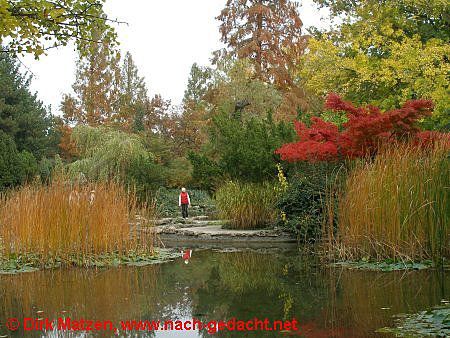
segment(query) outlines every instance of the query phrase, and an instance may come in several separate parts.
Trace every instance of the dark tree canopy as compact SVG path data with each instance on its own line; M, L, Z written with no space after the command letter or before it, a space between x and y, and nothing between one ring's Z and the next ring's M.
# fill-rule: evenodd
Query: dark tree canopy
M11 137L19 151L25 150L31 153L38 159L48 156L53 156L57 143L56 136L53 132L53 118L43 106L41 102L37 100L36 95L31 93L29 89L30 78L23 76L20 72L18 64L14 59L4 54L0 56L0 130Z

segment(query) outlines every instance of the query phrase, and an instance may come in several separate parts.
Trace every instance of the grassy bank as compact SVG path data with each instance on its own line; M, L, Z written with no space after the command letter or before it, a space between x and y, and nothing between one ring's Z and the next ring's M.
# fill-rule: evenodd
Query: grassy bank
M449 228L450 216L449 190L450 184L450 163L446 146L441 144L420 149L412 145L397 144L384 147L374 160L361 161L349 175L339 203L339 222L335 249L339 251L340 258L353 260L368 257L376 259L413 260L431 259L438 261L450 255L450 232Z
M138 215L143 216L147 219L153 219L154 208L138 205L135 194L124 190L122 186L112 182L81 185L73 184L62 181L55 181L47 186L37 185L25 186L19 190L0 195L0 230L1 248L0 255L2 262L22 262L27 265L46 267L53 265L59 266L74 265L90 266L93 262L108 261L116 257L130 258L137 255L152 256L154 252L153 246L154 236L151 232L136 237L132 232L132 224Z

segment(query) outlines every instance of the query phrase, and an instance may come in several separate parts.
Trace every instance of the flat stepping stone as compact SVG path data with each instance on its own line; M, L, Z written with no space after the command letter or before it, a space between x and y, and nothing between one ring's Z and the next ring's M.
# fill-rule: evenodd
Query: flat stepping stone
M184 227L177 229L181 232L188 232L202 234L216 235L243 236L251 236L255 235L257 236L266 233L271 232L266 230L257 230L259 229L251 230L244 230L226 229L222 228L222 225L205 225L207 226L193 227Z
M192 227L184 227L178 228L172 227L160 232L163 239L166 238L172 240L182 241L187 239L204 240L210 240L237 241L241 240L248 241L272 241L291 242L296 240L289 234L281 231L273 229L268 230L266 229L241 230L231 229L223 229L221 225L208 225L210 226Z
M296 239L290 234L277 229L253 229L249 230L227 229L222 227L230 222L223 220L208 220L208 216L197 216L184 219L178 217L174 218L163 218L155 221L156 226L152 227L143 227L137 230L143 232L152 231L164 238L177 241L190 240L239 241L260 241L291 242Z

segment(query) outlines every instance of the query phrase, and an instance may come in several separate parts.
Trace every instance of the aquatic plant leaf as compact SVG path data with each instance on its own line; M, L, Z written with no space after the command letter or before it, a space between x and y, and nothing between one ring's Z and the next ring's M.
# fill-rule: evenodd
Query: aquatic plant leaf
M350 269L362 270L375 271L381 271L385 272L407 270L419 270L428 269L434 265L429 261L419 262L401 262L391 263L386 261L378 262L371 262L367 261L351 261L339 262L330 264L330 266L335 267L342 267Z
M384 333L390 333L394 334L398 337L446 337L450 336L450 304L445 304L447 305L436 307L427 311L423 311L413 314L401 314L396 316L396 327L385 327L377 330L377 332Z

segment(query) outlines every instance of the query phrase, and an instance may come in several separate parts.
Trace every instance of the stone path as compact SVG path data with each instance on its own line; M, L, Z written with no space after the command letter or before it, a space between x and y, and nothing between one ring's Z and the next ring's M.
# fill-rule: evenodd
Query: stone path
M221 220L210 220L205 216L199 216L187 219L171 218L164 218L155 221L156 226L149 229L142 229L143 231L148 230L152 230L159 234L162 241L166 240L175 241L195 240L204 241L247 241L295 242L295 238L278 228L268 229L246 230L239 230L223 228L228 222Z

